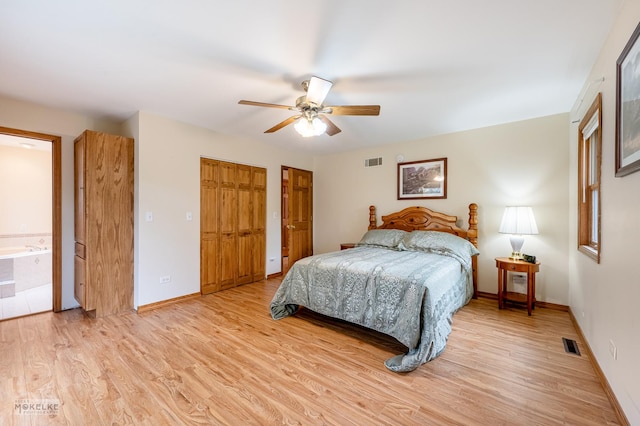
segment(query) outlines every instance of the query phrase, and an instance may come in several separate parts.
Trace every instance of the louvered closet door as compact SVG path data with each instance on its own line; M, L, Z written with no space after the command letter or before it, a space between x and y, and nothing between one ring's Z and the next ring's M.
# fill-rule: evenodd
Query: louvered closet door
M218 176L219 162L202 158L201 163L201 241L200 255L201 275L201 292L204 294L215 292L220 290L219 276L219 266L220 262L219 251L218 214Z

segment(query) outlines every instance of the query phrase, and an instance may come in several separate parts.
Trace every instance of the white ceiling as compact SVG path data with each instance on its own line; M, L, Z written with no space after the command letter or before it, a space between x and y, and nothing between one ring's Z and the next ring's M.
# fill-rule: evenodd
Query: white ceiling
M35 139L23 137L0 134L0 146L7 146L17 148L31 149L43 151L52 151L52 144L50 141L46 141Z
M320 154L423 138L429 136L569 111L575 102L613 22L623 0L397 0L325 0L305 3L286 0L91 0L0 0L0 95L52 106L98 117L124 120L140 109L228 134ZM291 105L304 93L299 84L313 74L335 82L325 105L380 104L380 117L332 116L342 133L303 140L290 125L271 135L263 131L294 114L287 110L238 105L240 99Z

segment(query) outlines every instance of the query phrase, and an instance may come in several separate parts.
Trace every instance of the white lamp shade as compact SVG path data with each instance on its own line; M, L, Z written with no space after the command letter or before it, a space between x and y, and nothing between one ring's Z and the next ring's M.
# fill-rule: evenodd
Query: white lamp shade
M520 235L525 235L538 234L538 230L534 215L531 207L515 206L509 206L505 209L499 231L501 233Z

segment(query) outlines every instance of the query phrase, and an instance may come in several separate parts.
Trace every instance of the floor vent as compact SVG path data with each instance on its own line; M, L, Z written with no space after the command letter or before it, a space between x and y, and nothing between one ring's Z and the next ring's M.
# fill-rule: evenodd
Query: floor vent
M565 351L568 353L574 354L580 356L580 352L576 341L571 339L569 339L562 337L564 338L562 338Z
M365 161L365 167L369 167L378 166L382 165L382 157L377 157L379 158L375 158L367 159Z

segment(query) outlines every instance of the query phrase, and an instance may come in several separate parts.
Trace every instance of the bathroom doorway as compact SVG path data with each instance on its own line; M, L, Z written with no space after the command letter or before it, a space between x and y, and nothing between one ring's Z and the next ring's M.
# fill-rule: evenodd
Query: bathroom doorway
M61 229L60 206L60 137L0 127L0 197L3 207L0 211L0 320L18 317L52 310L61 311L61 284L60 233Z

